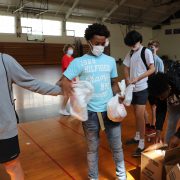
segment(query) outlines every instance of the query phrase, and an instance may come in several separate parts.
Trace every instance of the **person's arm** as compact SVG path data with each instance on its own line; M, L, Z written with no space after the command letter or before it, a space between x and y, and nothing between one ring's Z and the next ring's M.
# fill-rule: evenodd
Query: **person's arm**
M118 79L116 78L112 78L111 81L112 90L114 95L120 92L120 90L118 84Z
M178 146L180 143L180 126L177 131L174 135L170 140L169 144L169 148L173 148Z
M61 85L63 95L67 97L70 97L73 93L72 80L68 79L65 75L63 75L60 81L60 87Z
M164 123L166 117L167 109L167 99L163 100L159 100L158 98L156 106L156 130L158 130L162 131Z
M117 69L116 62L114 58L112 58L112 67L110 76L111 78L111 84L112 90L114 95L119 92L120 92L120 90L118 86L118 81L117 77L118 77Z
M125 80L127 87L130 83L130 68L126 66L124 66L124 74Z
M155 123L156 129L156 142L159 142L161 139L161 135L164 123L166 117L167 109L167 100L159 100L158 98L156 106L156 125Z
M149 67L149 69L144 73L138 77L130 81L131 84L133 84L141 80L142 79L146 78L147 77L154 73L155 69L154 64L150 64Z
M73 79L81 74L83 70L83 66L82 66L80 58L75 58L70 64L66 70L63 74L63 76L61 80L61 84L62 90L64 95L69 97L70 96L72 95L73 91L73 85L72 81Z
M123 62L124 68L124 74L125 80L127 87L130 83L130 51L126 56Z
M57 85L52 85L41 81L36 79L25 70L14 58L6 54L3 54L3 57L4 61L7 71L9 79L10 80L14 83L21 87L37 93L45 95L58 95L62 93L61 90L61 88Z

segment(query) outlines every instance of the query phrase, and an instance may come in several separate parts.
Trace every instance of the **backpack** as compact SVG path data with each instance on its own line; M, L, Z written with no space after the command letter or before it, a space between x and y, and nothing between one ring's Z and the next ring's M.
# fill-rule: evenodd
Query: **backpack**
M141 58L146 68L147 71L149 68L146 62L145 53L145 49L146 51L147 47L143 47L141 51ZM148 77L148 81L146 82L149 82L149 79L155 75L155 72L149 76ZM130 58L131 58L134 52L132 49L130 52ZM154 58L153 59L154 61ZM149 87L149 84L148 85Z
M176 61L171 61L168 66L167 68L167 72L166 72L168 79L170 85L173 91L176 95L180 95L180 62Z
M143 47L141 51L141 58L147 70L149 69L147 63L146 64L145 53L146 47ZM132 49L130 52L130 58L131 58L134 52Z

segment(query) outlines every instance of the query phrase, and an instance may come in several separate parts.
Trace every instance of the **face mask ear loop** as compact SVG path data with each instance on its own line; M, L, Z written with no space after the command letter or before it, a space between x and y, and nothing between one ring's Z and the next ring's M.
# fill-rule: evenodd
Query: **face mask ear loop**
M105 43L104 47L108 47L109 43L109 39L107 37Z
M91 51L93 50L93 46L90 40L88 41Z

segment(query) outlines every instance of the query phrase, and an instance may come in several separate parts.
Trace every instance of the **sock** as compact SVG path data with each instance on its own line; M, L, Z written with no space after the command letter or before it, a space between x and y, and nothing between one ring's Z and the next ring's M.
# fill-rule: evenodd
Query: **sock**
M137 131L134 138L136 140L140 140L140 132Z
M154 129L155 131L155 126L153 125L151 125L151 129Z
M144 149L145 146L144 139L140 139L139 142L138 148L143 149Z

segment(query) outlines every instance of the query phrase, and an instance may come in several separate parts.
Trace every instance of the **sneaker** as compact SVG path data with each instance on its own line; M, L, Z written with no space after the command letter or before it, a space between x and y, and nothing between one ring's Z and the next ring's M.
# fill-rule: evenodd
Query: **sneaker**
M117 176L115 180L126 180L127 178L127 174L126 177L122 178L123 177L119 177Z
M134 138L127 140L125 144L128 145L134 144L138 144L139 142L139 140L135 140Z
M146 134L148 136L154 136L156 134L156 130L154 129L149 129L148 133L147 131Z
M59 114L67 116L71 114L69 112L68 113L66 109L60 109L59 112Z
M141 151L142 153L145 149L146 148L142 149L138 148L136 150L132 155L134 157L140 157L141 155Z

